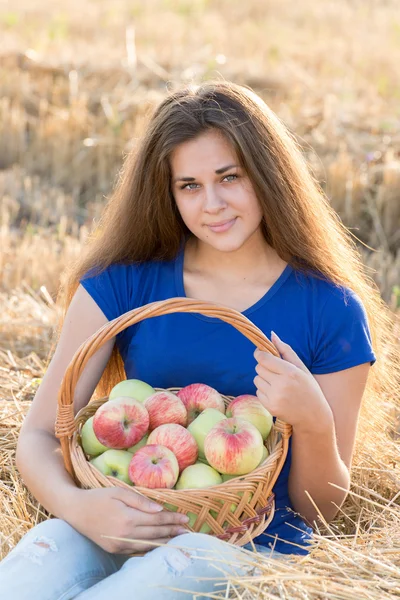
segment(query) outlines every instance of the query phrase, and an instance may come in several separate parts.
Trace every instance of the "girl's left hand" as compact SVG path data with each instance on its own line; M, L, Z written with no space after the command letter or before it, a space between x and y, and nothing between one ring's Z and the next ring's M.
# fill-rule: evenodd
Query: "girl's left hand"
M279 352L282 358L277 357L267 352L257 350L253 353L257 361L256 371L258 375L254 378L254 383L257 389L257 396L266 409L274 416L291 425L295 429L310 432L318 431L322 420L333 419L333 413L318 383L290 345L283 343L276 334L272 331L271 340Z

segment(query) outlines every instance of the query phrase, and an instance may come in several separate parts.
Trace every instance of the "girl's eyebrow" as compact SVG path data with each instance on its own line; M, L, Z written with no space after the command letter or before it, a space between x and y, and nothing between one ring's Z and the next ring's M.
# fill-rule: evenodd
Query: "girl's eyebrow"
M233 164L223 167L222 167L216 170L215 173L219 175L230 169L234 167L239 167L239 165ZM173 180L173 184L179 181L191 182L195 181L195 177L178 177Z

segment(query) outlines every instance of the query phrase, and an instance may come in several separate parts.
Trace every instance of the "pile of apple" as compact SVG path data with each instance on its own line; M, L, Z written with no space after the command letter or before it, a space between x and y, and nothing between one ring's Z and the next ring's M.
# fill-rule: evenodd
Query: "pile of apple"
M106 476L113 476L128 484L150 488L188 489L208 487L251 472L267 458L268 452L264 443L272 428L273 418L254 395L240 395L232 401L226 410L223 398L214 388L201 383L195 383L182 388L175 394L167 390L157 391L145 382L135 379L121 381L113 388L107 401L98 408L95 414L86 421L81 430L81 444L91 464ZM173 511L177 507L169 506Z

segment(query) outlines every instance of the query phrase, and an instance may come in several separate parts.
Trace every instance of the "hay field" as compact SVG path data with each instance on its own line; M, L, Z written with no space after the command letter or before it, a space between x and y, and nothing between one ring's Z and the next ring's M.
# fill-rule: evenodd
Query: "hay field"
M148 113L167 91L185 82L221 77L249 85L265 99L297 137L314 172L346 226L355 234L362 257L394 315L394 324L400 341L400 24L397 0L340 0L293 3L288 0L148 0L144 2L121 0L72 0L68 5L47 0L36 3L18 0L0 3L0 334L0 558L5 557L23 534L48 514L25 489L13 464L19 427L45 371L58 311L54 301L63 268L79 253L114 184L123 158L143 131ZM376 398L375 430L367 436L359 436L353 469L351 493L332 524L322 525L312 554L289 567L255 558L264 575L257 580L232 582L233 598L283 598L382 599L400 596L400 476L399 472L400 404L398 388L391 398Z

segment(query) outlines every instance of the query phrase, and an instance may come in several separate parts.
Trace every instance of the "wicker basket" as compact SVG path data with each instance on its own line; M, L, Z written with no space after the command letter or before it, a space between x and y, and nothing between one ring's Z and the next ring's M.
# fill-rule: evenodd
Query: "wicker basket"
M220 319L232 325L260 349L279 356L275 347L252 322L236 310L210 302L200 301L188 298L174 298L152 303L128 312L106 324L82 344L75 354L65 373L59 392L55 435L60 439L65 466L79 487L88 489L101 487L120 486L134 491L162 504L167 503L177 506L180 513L193 513L198 515L191 531L199 531L206 522L211 534L239 546L246 544L266 530L274 515L274 495L271 491L285 462L292 427L277 418L266 441L269 456L258 468L248 474L239 476L221 484L201 489L187 489L179 491L172 489L152 489L130 486L116 478L103 475L87 460L80 443L80 432L83 425L108 398L91 401L74 417L73 401L76 385L89 359L107 341L128 327L148 318L179 312L196 313ZM223 396L226 406L233 399L228 396ZM170 388L174 393L181 388Z

